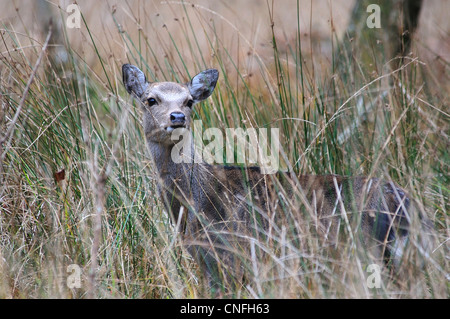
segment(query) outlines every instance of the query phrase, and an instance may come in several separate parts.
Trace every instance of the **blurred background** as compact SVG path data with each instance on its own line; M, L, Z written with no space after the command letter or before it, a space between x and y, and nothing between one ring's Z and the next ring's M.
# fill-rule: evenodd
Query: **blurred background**
M214 34L223 47L227 48L232 60L249 75L253 74L258 58L270 66L272 58L272 23L280 55L289 50L287 46L295 44L299 28L304 56L310 63L312 58L320 70L328 70L332 60L332 39L344 37L356 1L337 0L299 1L299 10L297 14L297 2L293 0L275 1L254 0L244 1L233 0L229 1L214 0L176 1L139 0L119 1L76 1L83 15L80 28L63 30L61 24L66 22L70 15L66 10L72 1L20 0L2 0L1 23L17 33L17 38L26 53L45 39L48 22L51 18L55 24L53 41L56 46L64 43L62 32L67 32L66 36L72 49L96 72L100 67L97 53L107 61L115 61L114 65L119 66L129 60L127 54L132 49L123 42L127 37L142 47L150 46L152 55L145 51L142 53L158 77L158 71L154 59L161 59L168 54L181 56L188 68L197 62L190 52L191 39L195 35L195 45L203 51L207 64L214 65L208 35ZM448 16L450 0L423 0L421 7L417 30L414 34L414 52L428 64L437 78L444 80L445 68L450 59L450 20ZM9 40L5 38L0 45L4 53ZM361 15L370 15L362 9ZM230 71L235 68L226 64ZM92 44L91 38L95 41L96 47ZM391 13L382 11L383 15Z

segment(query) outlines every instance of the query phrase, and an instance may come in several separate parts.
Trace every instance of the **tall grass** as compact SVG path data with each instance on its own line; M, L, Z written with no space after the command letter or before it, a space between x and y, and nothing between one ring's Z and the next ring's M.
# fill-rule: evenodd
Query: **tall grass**
M195 118L203 120L204 127L280 127L284 167L302 173L376 176L394 180L413 196L437 229L437 241L429 256L417 249L421 234L413 228L413 242L404 262L403 277L392 279L388 269L383 270L382 288L367 288L367 262L362 251L355 251L347 234L337 248L324 246L314 228L314 222L306 208L286 207L287 223L274 229L273 236L254 241L246 260L254 278L232 293L234 297L320 298L353 297L447 298L448 292L449 133L448 92L431 95L426 87L434 85L426 65L413 56L400 68L386 68L375 77L355 72L350 78L333 73L317 76L312 63L303 53L300 25L295 39L281 51L276 33L272 33L272 56L262 58L254 47L249 57L233 54L217 29L218 24L231 25L228 32L235 32L240 42L252 43L217 12L184 3L174 3L179 17L179 29L186 41L180 44L170 28L155 29L151 39L140 27L141 17L137 9L130 8L130 18L136 21L134 28L125 30L113 9L111 16L121 37L126 59L104 55L91 31L89 21L81 20L86 46L92 48L97 67L93 67L82 54L74 49L63 24L65 59L58 59L53 47L48 48L27 93L26 101L13 128L11 142L2 143L0 172L0 297L5 298L79 298L86 297L115 298L189 298L213 296L203 275L186 251L156 192L155 172L145 146L139 107L127 95L121 83L120 64L129 61L145 70L150 81L186 81L197 72L209 67L220 69L221 76L213 97L196 107ZM10 24L2 25L0 139L4 135L17 111L43 44L39 39L29 38L30 49ZM81 288L68 288L71 263L81 267ZM249 73L249 59L257 66ZM349 56L346 64L360 63ZM268 24L273 24L270 5Z

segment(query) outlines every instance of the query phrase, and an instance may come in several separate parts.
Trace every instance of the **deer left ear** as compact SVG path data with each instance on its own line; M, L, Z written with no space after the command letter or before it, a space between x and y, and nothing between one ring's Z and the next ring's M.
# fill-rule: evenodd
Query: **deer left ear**
M187 85L191 95L193 98L195 103L199 102L204 100L210 96L214 90L219 76L218 70L214 69L208 69L196 75L192 79Z
M139 68L133 65L129 64L124 64L122 67L122 72L123 82L126 89L128 93L133 94L139 99L141 99L148 85L148 83L144 74Z

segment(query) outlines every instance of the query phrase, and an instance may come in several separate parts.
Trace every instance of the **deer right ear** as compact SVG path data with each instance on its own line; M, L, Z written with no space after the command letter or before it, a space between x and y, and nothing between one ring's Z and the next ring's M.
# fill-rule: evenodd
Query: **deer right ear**
M138 98L141 99L149 83L148 83L144 74L139 68L133 65L129 64L124 64L122 67L122 72L123 82L126 89L128 93L133 94Z
M196 75L187 85L190 92L194 100L194 103L196 103L204 100L210 96L214 90L218 80L219 74L218 70L214 69L208 69Z

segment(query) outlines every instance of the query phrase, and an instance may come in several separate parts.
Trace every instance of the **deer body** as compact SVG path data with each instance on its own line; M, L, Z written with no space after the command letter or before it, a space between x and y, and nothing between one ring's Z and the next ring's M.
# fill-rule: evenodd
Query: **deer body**
M336 238L343 213L357 212L366 247L376 247L381 255L396 254L393 243L397 236L406 236L408 224L406 214L411 202L403 190L391 182L363 177L344 177L332 175L318 176L311 175L295 176L290 173L262 174L258 167L231 167L195 162L192 140L185 144L192 148L188 160L176 163L173 159L174 142L171 138L173 132L178 129L190 131L192 106L209 97L214 90L218 77L217 70L207 70L197 75L186 85L169 82L149 83L140 69L127 63L123 67L123 79L126 89L143 105L145 137L160 179L158 185L159 192L167 211L171 214L174 223L180 225L184 240L190 252L200 264L205 264L208 274L219 271L215 261L222 260L230 267L238 267L232 253L236 247L242 247L241 237L270 233L271 221L282 221L284 215L280 211L284 204L297 200L310 209L312 218L318 219L318 228L331 242ZM351 219L353 214L347 214L343 220Z

